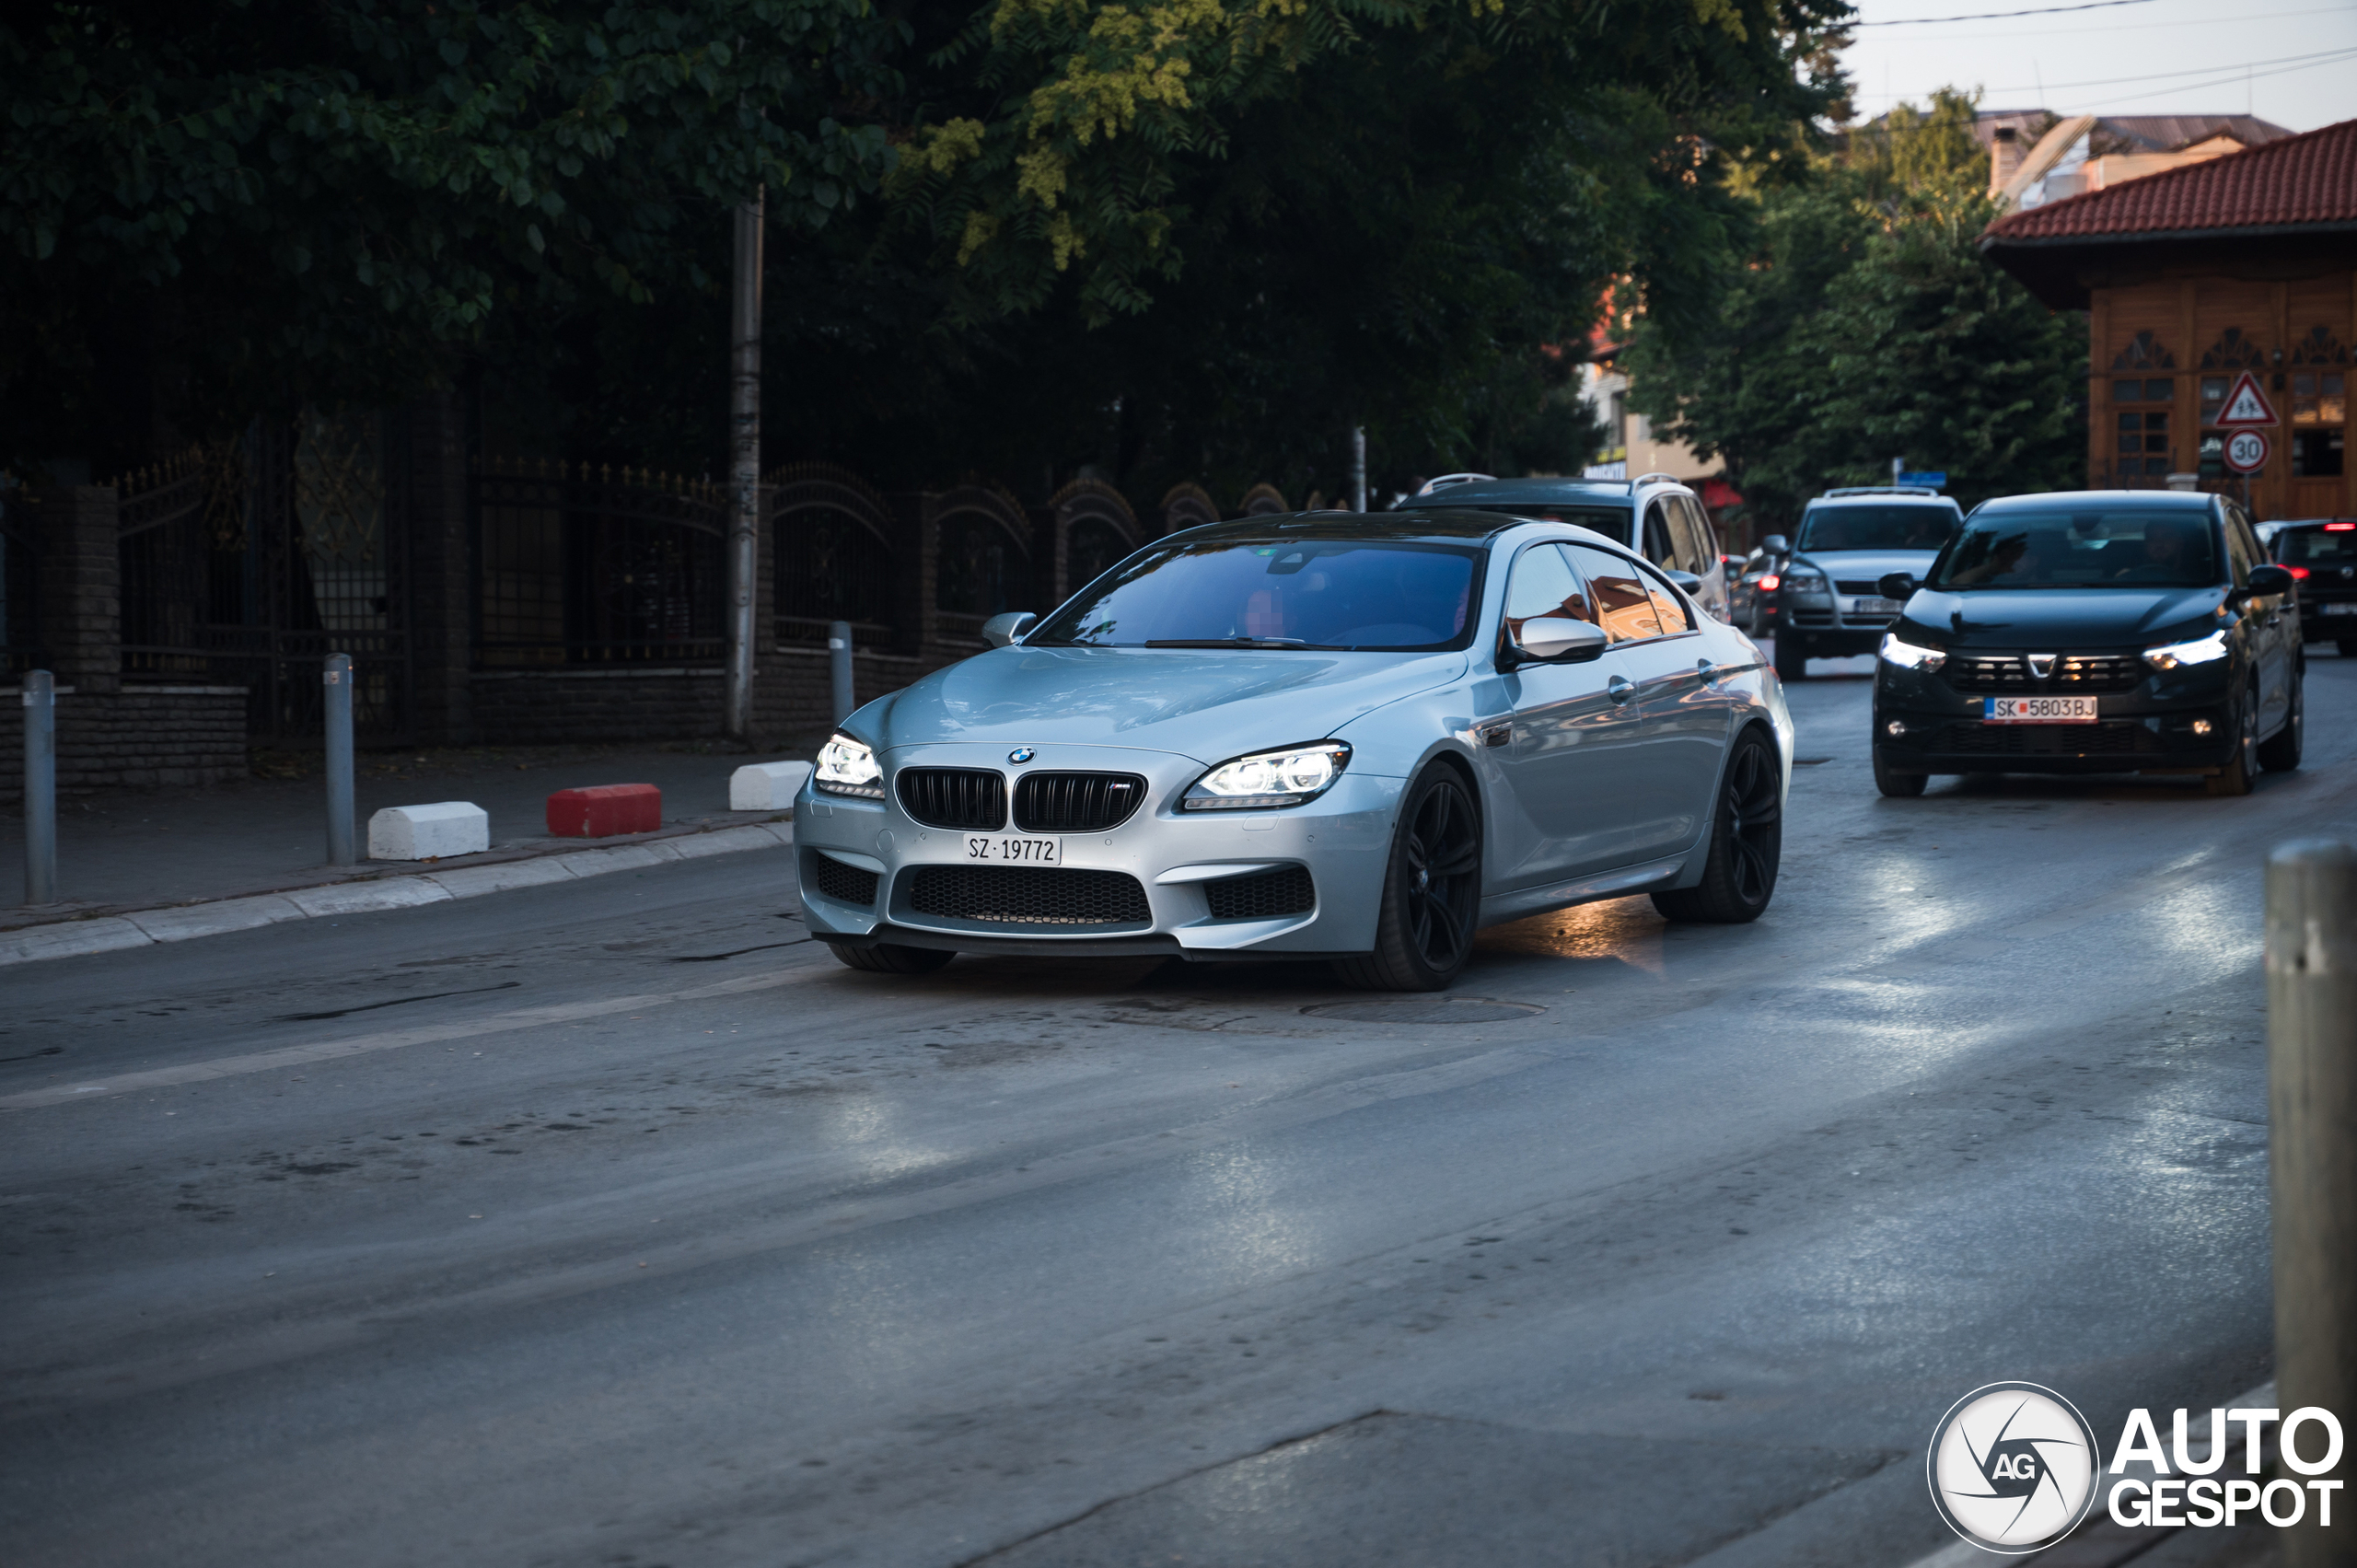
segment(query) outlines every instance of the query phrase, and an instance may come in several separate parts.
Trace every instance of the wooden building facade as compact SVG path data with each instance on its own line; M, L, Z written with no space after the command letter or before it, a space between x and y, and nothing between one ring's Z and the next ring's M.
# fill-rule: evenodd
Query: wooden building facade
M2239 494L2260 520L2357 515L2357 467L2351 463L2352 347L2357 347L2357 122L2351 122L2013 215L1991 225L1982 249L2054 308L2085 308L2090 319L2088 487L2192 488ZM2264 466L2247 476L2230 470L2218 416L2241 373L2253 375L2274 412Z

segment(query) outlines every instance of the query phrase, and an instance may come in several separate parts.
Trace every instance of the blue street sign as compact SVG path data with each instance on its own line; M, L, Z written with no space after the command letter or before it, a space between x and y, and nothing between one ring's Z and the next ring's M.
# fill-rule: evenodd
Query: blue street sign
M1899 472L1896 477L1896 483L1904 486L1922 486L1940 488L1946 484L1948 477L1945 470L1917 472Z

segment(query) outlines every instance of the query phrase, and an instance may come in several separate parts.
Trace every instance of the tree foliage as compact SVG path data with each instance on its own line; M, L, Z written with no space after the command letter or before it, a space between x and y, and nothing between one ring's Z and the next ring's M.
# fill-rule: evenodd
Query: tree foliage
M2084 454L2084 325L2077 315L2052 313L1980 256L1973 240L1997 212L1986 198L1986 157L1972 136L1973 99L1944 90L1925 113L1904 106L1881 123L1852 134L1845 148L1777 180L1753 169L1759 245L1736 261L1716 318L1701 330L1648 319L1631 352L1631 401L1666 433L1725 459L1730 477L1765 528L1789 525L1807 498L1832 485L1888 482L1891 459L1950 473L1950 492L1968 506L1987 496L2080 483Z

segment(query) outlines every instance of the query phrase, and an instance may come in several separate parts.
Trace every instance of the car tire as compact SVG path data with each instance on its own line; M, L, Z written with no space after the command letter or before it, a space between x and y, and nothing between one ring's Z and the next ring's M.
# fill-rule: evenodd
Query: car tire
M1760 732L1753 728L1738 738L1723 775L1702 878L1696 887L1652 894L1652 902L1666 919L1681 922L1740 924L1758 919L1772 899L1781 855L1782 776L1777 751Z
M2256 755L2259 767L2270 772L2295 772L2301 764L2304 743L2304 678L2295 671L2292 684L2289 716L2281 730L2258 746Z
M1925 773L1911 773L1896 771L1886 765L1879 747L1874 749L1872 763L1874 781L1881 796L1897 798L1921 797L1928 784L1929 775Z
M862 971L912 975L932 973L946 966L957 955L950 950L880 943L862 947L830 942L828 946L837 959L847 966Z
M2252 689L2236 706L2234 717L2240 739L2230 762L2205 781L2205 792L2212 796L2237 796L2249 795L2255 786L2258 746L2256 733L2257 691Z
M1781 680L1789 683L1805 679L1807 653L1799 637L1780 636L1775 637L1773 655L1773 667Z
M1482 864L1481 823L1478 807L1461 774L1445 762L1434 762L1414 781L1402 801L1379 900L1376 946L1368 955L1335 960L1333 970L1343 983L1359 989L1410 992L1444 990L1457 979L1469 958L1478 917Z

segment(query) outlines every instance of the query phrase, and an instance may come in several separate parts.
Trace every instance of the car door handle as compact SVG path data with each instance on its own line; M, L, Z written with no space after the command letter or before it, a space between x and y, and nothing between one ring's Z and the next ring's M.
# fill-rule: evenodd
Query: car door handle
M1615 704L1625 704L1636 696L1637 687L1624 677L1616 674L1609 679L1607 685L1607 693Z

